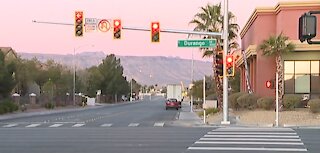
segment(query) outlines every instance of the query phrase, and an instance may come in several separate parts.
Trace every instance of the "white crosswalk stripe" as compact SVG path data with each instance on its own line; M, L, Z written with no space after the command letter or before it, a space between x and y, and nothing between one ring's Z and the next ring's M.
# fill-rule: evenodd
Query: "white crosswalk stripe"
M14 127L18 125L19 124L8 124L1 127L7 128Z
M102 124L101 127L110 127L114 124Z
M139 126L139 123L131 123L127 126L130 127L135 127Z
M24 127L28 128L31 128L40 126L42 124L31 124Z
M207 133L201 138L188 148L188 150L196 150L219 151L238 151L255 152L259 151L282 152L307 152L307 150L299 137L295 131L289 128L219 128Z
M54 124L48 127L53 128L54 128L62 126L64 124Z
M79 123L77 124L75 124L71 127L81 127L85 125L86 124Z
M153 125L156 127L163 127L165 123L163 122L157 122Z

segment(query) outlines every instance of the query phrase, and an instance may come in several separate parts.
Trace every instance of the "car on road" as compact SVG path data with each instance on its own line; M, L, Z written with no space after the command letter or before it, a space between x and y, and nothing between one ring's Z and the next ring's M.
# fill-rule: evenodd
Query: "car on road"
M169 99L167 99L165 104L166 106L165 105L167 111L168 108L175 108L177 111L180 107L180 105L177 99L171 98Z

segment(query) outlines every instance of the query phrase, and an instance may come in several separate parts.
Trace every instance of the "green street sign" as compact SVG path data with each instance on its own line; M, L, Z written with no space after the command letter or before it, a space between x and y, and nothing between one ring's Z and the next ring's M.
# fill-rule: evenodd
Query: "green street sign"
M202 39L198 40L178 40L178 47L191 47L206 48L210 48L211 46L211 48L216 46L216 39Z

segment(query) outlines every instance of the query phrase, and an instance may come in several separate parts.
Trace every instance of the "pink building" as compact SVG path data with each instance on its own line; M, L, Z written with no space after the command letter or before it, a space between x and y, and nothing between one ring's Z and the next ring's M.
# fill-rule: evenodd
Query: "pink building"
M284 83L285 94L300 94L318 98L320 95L320 78L319 74L320 68L320 45L310 45L305 42L301 44L298 38L298 22L301 15L312 10L320 10L320 5L319 1L310 1L308 2L305 1L301 2L281 2L274 7L268 8L256 8L241 32L242 48L245 52L247 60L251 86L254 93L259 96L275 96L275 89L268 89L265 84L267 80L275 79L276 66L275 57L264 57L258 47L263 41L273 35L278 35L282 32L284 35L289 37L289 40L297 47L294 51L283 56L284 72L285 85ZM241 91L247 91L246 87L245 68L242 53L238 52L236 54L238 58L236 61L236 65L240 68ZM318 33L316 39L320 39L320 15L317 15L318 22L317 29Z

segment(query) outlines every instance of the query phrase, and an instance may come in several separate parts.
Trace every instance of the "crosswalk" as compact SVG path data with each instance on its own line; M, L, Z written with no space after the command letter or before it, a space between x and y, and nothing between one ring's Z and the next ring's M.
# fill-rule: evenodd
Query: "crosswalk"
M118 125L116 124L110 123L94 124L96 125L91 124L87 124L84 122L55 122L51 123L0 123L0 128L35 128L39 127L44 128L55 128L64 127L64 128L68 127L72 128L89 127L100 127L104 128L109 127L142 127L140 126L147 127L145 126L152 127L165 127L165 122L156 122L153 124L151 123L146 125L142 123L130 123Z
M308 152L300 138L295 131L289 128L250 128L228 127L224 127L213 130L209 132L197 141L191 146L187 149L191 152L194 151L200 152L201 151L219 152L223 151L242 152L258 152L262 151L275 152Z

